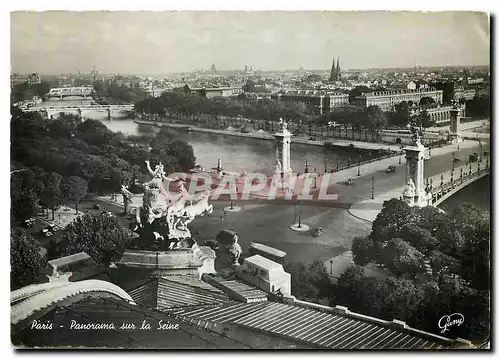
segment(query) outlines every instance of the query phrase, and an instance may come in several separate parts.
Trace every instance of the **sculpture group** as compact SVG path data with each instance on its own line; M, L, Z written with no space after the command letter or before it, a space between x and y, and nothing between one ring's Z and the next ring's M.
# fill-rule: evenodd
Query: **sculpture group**
M190 195L186 189L182 180L178 180L177 185L177 190L173 193L164 187L163 182L164 180L170 183L171 179L167 178L162 163L157 164L154 170L152 169L149 161L146 161L147 168L153 178L150 181L143 184L144 193L142 206L136 212L136 231L143 233L149 228L156 239L168 239L170 243L169 249L181 248L184 239L191 238L191 234L187 226L197 216L207 214L213 213L213 205L208 202L211 194L210 190L196 194ZM124 185L122 188L125 206L131 201L131 194Z

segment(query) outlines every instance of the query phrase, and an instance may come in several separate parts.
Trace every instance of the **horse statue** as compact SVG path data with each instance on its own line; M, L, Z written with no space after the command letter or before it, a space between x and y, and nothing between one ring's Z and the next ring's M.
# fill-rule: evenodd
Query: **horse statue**
M182 212L181 217L186 218L182 223L182 227L186 228L189 223L193 221L196 216L201 216L205 214L213 214L213 205L208 203L208 201L211 195L211 190L206 190L199 195L196 203L189 206L186 206Z

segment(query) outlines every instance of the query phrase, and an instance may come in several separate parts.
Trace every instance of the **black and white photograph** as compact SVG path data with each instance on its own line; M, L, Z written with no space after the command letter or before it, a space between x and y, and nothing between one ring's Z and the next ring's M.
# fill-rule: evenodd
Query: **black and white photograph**
M492 80L490 70L491 13L476 11L209 11L205 10L153 11L52 11L10 11L10 204L10 277L10 340L13 350L107 349L359 351L491 351L492 303L492 179L493 153L491 143Z

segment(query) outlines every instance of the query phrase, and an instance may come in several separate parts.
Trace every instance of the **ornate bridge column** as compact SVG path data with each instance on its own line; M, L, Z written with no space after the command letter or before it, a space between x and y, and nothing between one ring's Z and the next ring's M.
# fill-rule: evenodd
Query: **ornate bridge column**
M280 131L274 134L276 141L276 160L277 164L276 171L278 173L290 174L292 171L290 164L291 155L290 154L290 150L291 138L292 134L288 131L286 123L280 120L281 126Z
M462 136L461 138L460 121L460 117L462 117L463 109L459 104L457 104L453 106L453 107L450 111L450 136L449 140L453 143L458 143L463 141Z
M411 206L423 207L428 205L429 195L425 189L426 187L424 181L424 161L425 153L427 150L421 143L418 138L415 145L404 148L406 155L406 177L407 183L404 190L403 197L406 202Z

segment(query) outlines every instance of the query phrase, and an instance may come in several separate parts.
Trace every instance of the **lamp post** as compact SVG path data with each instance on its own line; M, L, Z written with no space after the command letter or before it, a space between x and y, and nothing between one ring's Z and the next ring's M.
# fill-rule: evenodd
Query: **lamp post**
M357 176L360 176L360 168L361 156L359 156L358 163L358 171Z
M482 162L482 157L483 153L482 148L482 144L481 140L479 140L480 152L480 162Z
M450 182L452 185L453 187L453 183L454 177L453 179L454 173L453 169L450 174Z
M300 206L301 204L301 200L298 200L297 205L298 224L297 228L301 228L301 210Z
M372 176L372 192L371 199L374 199L374 192L375 186L374 188L375 182L374 176Z

